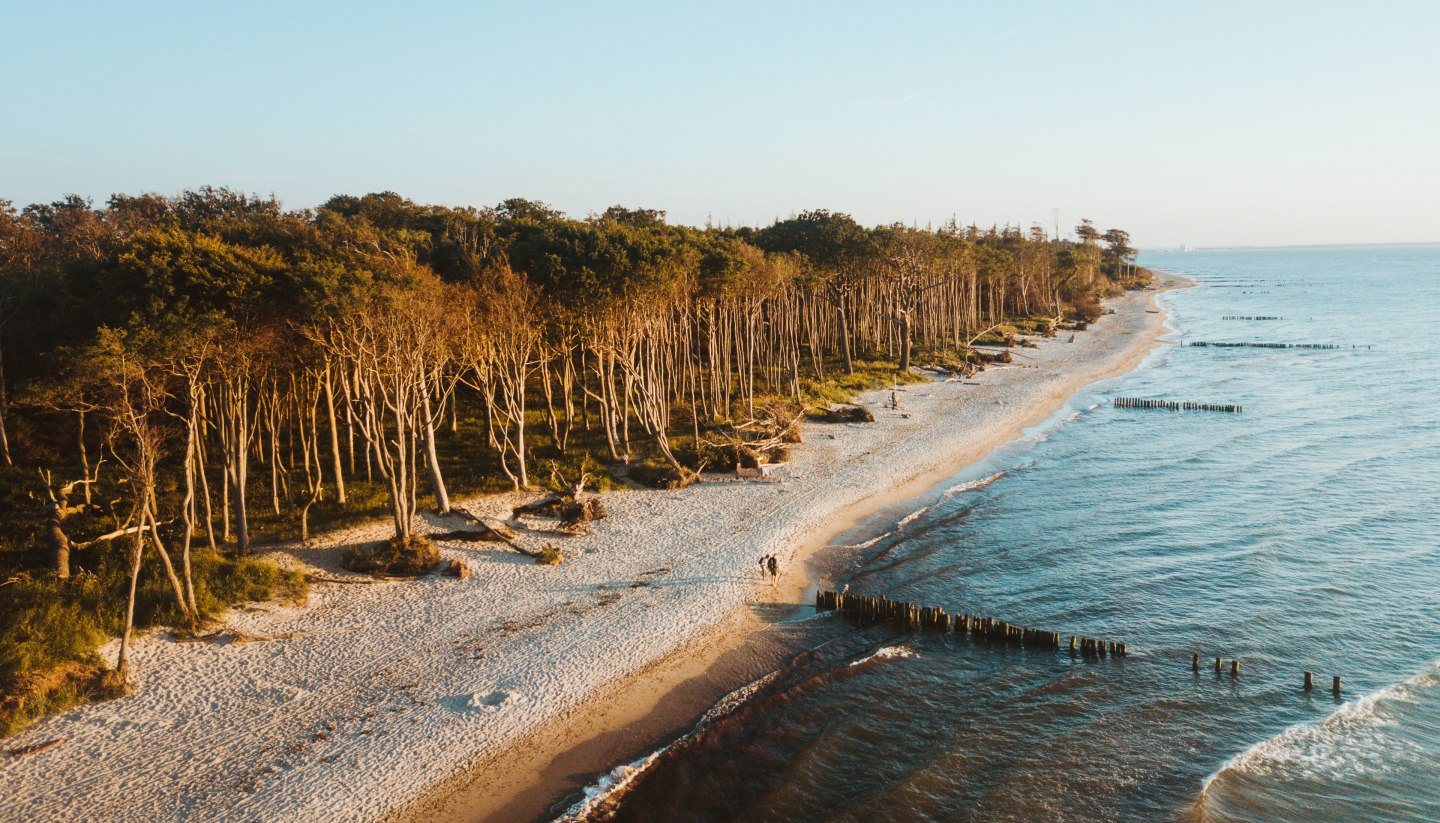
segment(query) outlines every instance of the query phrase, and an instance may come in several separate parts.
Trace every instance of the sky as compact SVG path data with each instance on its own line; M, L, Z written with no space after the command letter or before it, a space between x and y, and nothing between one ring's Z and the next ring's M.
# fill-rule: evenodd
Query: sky
M296 2L0 2L0 197L23 205L77 193L102 203L113 193L176 192L208 184L277 196L291 208L314 207L333 195L392 190L419 202L484 206L512 197L536 198L577 217L617 204L666 210L671 222L761 225L814 207L849 213L863 223L1055 224L1066 231L1082 217L1127 230L1141 247L1440 241L1440 2L1057 3L818 3Z

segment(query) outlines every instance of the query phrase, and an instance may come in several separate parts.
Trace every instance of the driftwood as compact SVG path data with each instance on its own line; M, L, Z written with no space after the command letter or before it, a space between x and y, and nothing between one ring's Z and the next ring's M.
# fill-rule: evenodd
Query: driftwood
M855 405L844 405L839 407L824 409L822 418L823 422L838 423L859 422L874 423L876 418L873 413L864 407Z
M8 750L7 756L14 758L37 754L54 749L68 741L65 737L54 739L17 748Z
M540 500L515 507L512 511L512 518L522 515L534 515L538 514L553 515L566 499L560 495L552 494Z
M500 522L494 521L476 514L461 506L453 506L452 511L460 514L472 522L485 527L501 541L517 552L532 558L538 558L540 553L523 548L516 541L517 535L511 528Z
M330 583L353 584L377 584L384 581L379 579L371 578L340 578L326 577L306 574L305 579L310 583Z
M179 637L174 641L178 643L194 643L218 641L228 639L235 644L244 644L254 642L264 642L288 639L299 637L300 633L288 632L271 636L253 635L233 629L227 628L192 637Z

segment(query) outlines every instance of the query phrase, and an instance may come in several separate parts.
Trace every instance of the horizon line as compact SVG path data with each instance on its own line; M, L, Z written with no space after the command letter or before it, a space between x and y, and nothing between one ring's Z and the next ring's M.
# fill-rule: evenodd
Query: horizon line
M1358 248L1440 246L1440 240L1427 240L1423 241L1403 241L1336 243L1265 244L1259 245L1234 245L1200 246L1189 247L1184 244L1143 247L1139 248L1138 252L1217 251L1298 249L1315 248Z

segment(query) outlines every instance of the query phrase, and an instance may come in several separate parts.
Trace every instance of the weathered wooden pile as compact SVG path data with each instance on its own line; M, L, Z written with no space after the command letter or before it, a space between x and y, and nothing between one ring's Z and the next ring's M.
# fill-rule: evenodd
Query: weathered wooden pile
M1033 649L1058 650L1062 648L1061 633L1015 625L989 617L947 612L944 608L927 607L883 597L851 595L830 591L816 591L816 609L822 611L833 610L862 625L888 621L899 622L912 629L969 634L972 640ZM1125 643L1084 637L1068 636L1068 650L1096 656L1126 656L1128 651Z
M1210 404L1185 401L1173 401L1153 399L1118 397L1112 400L1113 405L1118 408L1131 408L1181 410L1187 411L1191 410L1236 413L1242 412L1243 406L1232 404Z
M1233 320L1262 321L1281 320L1285 318L1277 316L1254 316L1231 315L1222 317L1223 320Z
M1346 347L1336 344L1279 343L1275 342L1221 342L1199 341L1182 341L1181 345L1195 347L1240 348L1300 349L1338 350ZM1354 349L1359 347L1353 345L1348 348ZM1369 345L1362 347L1369 349Z

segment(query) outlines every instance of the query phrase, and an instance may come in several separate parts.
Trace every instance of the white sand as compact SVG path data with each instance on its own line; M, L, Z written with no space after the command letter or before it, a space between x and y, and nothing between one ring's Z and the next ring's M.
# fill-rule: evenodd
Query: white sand
M976 385L940 381L907 387L899 414L880 407L888 392L862 398L878 417L877 424L808 425L783 482L707 482L679 491L625 491L604 496L611 515L584 537L523 533L528 545L555 542L569 558L559 567L542 567L495 544L441 542L442 555L467 561L475 573L465 582L437 574L420 580L369 585L315 584L306 607L255 606L228 614L227 625L251 635L299 634L295 638L251 643L175 643L160 632L134 646L134 696L48 718L7 743L6 749L60 737L68 742L42 755L0 760L0 820L370 820L414 802L433 785L571 711L593 694L692 641L756 595L758 557L773 551L790 568L798 548L835 533L920 478L937 478L1014 437L1020 427L1044 419L1080 386L1134 367L1160 330L1162 314L1146 313L1149 294L1131 294L1110 303L1116 310L1069 343L1062 337L1019 352L1033 368L993 368L975 378ZM338 549L388 532L384 522L327 536L312 550L286 549L286 557L336 577ZM504 513L519 497L464 500L471 509ZM464 527L457 518L430 519L427 531Z

